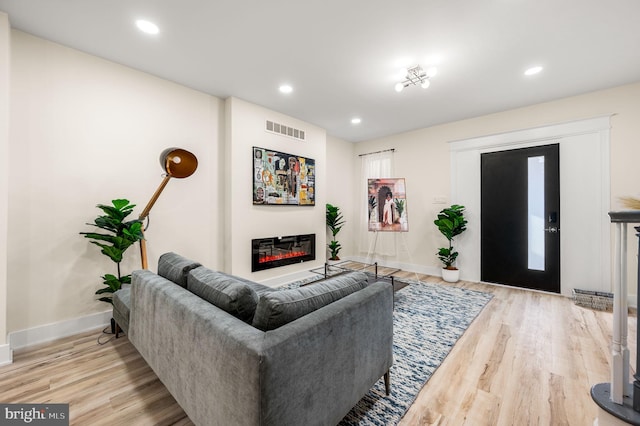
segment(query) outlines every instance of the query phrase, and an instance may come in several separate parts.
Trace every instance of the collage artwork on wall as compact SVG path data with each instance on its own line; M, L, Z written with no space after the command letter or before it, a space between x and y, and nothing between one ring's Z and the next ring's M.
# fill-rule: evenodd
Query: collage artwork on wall
M405 178L376 178L374 179L368 179L368 211L369 215L368 226L368 231L408 232L408 226L407 203L405 182Z
M315 206L315 161L312 159L257 147L253 147L253 205L292 205Z

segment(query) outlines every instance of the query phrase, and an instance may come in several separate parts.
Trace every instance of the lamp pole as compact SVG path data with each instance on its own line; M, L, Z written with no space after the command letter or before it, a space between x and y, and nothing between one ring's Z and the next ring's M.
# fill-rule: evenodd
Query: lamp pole
M197 168L198 162L194 154L185 150L177 148L167 148L160 154L160 161L161 165L167 173L164 177L161 183L153 195L140 215L139 220L144 221L148 216L151 209L172 177L177 178L185 178L191 176ZM140 239L140 248L142 268L148 270L148 263L146 247L146 238ZM143 228L143 235L145 230Z
M140 215L139 220L143 221L147 218L149 214L151 209L168 183L171 178L171 176L167 174L162 181L160 185L155 192ZM146 247L146 240L144 237L140 242L141 263L143 269L148 269L148 263ZM144 235L145 227L142 231Z

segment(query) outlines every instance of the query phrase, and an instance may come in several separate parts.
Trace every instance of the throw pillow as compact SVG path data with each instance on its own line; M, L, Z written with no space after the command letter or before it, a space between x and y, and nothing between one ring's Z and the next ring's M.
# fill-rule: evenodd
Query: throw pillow
M187 283L187 289L203 299L243 321L251 323L254 315L258 299L256 292L247 284L231 276L203 267L199 267L191 271L188 276Z
M253 326L263 331L273 330L359 290L368 286L367 275L361 272L351 272L325 281L298 288L271 292L261 295L254 315Z
M172 252L168 252L160 256L158 264L158 275L159 275L185 288L187 284L187 276L191 270L200 266L200 264L177 254Z

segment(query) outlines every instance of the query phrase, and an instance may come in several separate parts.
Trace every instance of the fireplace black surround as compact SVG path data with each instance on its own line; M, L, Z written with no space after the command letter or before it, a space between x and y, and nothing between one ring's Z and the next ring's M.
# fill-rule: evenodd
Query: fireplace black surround
M261 238L252 240L252 272L259 271L301 262L315 260L316 256L315 249L315 234L293 235L292 236Z

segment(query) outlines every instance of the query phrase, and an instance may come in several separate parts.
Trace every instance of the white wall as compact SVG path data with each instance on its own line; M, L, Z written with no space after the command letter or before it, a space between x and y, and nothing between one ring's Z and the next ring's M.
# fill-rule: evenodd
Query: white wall
M357 235L358 213L358 205L354 196L358 192L359 170L353 167L353 160L355 156L355 144L333 137L327 136L327 171L326 196L327 202L340 208L346 223L336 237L342 247L338 257L344 258L358 254L355 245ZM327 244L331 239L331 234L327 228L326 232ZM329 252L325 250L328 259Z
M640 199L640 189L637 184L640 180L640 169L637 165L637 160L640 156L640 144L637 139L640 132L640 82L610 89L461 121L431 127L376 140L357 143L356 154L390 148L396 148L395 158L398 177L407 177L407 187L409 222L408 239L415 269L438 271L439 265L435 254L437 247L445 243L432 222L435 215L444 205L434 204L433 199L444 195L448 204L455 200L450 200L450 156L448 142L600 116L615 114L611 119L611 168L611 210L620 209L619 196L634 196ZM637 265L635 256L630 256L628 273L630 293L635 293L636 279L635 269ZM629 253L637 253L637 241L629 241ZM387 261L405 262L405 258L399 255ZM478 255L471 253L460 253L461 262L467 256ZM359 161L354 157L354 167L359 167Z
M223 201L227 219L225 223L225 270L230 273L258 281L262 281L287 274L305 271L323 265L325 260L323 248L326 244L325 207L327 190L326 181L327 164L326 151L326 132L322 129L301 121L247 102L237 98L227 98L226 103L226 133L225 151L227 191ZM260 206L252 204L252 178L253 174L252 151L253 145L314 159L316 167L316 206ZM257 238L316 233L316 260L252 273L251 268L251 240ZM276 134L270 133L265 130L266 119L306 131L306 140L302 141Z
M9 131L10 53L10 47L11 37L8 16L0 11L0 200L7 200L8 192L8 171ZM0 202L0 365L8 358L7 331L7 237L8 211L6 202Z
M443 244L440 234L432 233L433 221L438 211L451 202L450 195L450 172L448 138L448 128L436 127L397 135L382 139L356 144L353 167L359 174L361 169L360 158L356 155L387 149L394 148L394 168L396 177L406 179L408 227L409 231L396 238L397 256L382 256L376 253L373 257L382 264L408 269L423 273L439 274L435 255L437 248ZM367 259L368 252L359 252L359 256ZM366 203L365 199L359 199L358 203ZM354 208L361 208L359 204ZM439 202L442 198L444 203Z
M93 293L101 286L100 274L115 273L115 265L78 233L94 229L85 225L101 212L94 205L125 197L138 205L133 219L139 214L161 181L163 171L157 158L163 149L174 146L192 151L199 160L198 171L189 178L170 182L151 212L151 225L147 233L150 269L155 269L159 255L167 251L174 251L196 259L215 268L222 267L221 218L218 186L222 177L220 171L221 128L224 105L221 100L123 66L14 30L12 34L11 74L11 112L9 148L9 183L8 206L8 255L0 257L8 260L8 333L109 310L109 305L95 301ZM136 246L125 253L124 273L140 267L139 254Z

